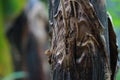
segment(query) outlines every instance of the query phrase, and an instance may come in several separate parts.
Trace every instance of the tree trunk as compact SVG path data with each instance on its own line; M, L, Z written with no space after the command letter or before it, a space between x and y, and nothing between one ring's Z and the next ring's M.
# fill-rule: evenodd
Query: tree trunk
M109 42L108 31L107 16L105 6L105 1L103 0L50 0L49 3L49 7L50 7L49 11L50 25L51 47L46 53L49 57L49 62L52 68L53 76L53 80L111 80L110 65L110 61Z

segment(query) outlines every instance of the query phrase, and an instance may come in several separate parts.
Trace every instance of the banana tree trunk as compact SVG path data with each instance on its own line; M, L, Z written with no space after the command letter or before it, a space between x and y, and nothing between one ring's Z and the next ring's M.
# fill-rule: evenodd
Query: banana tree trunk
M105 0L50 0L49 3L49 17L50 27L51 46L49 50L45 53L49 56L49 62L52 68L52 72L53 74L52 79L55 80L114 80L112 79L111 78L110 59L109 45L108 26L107 15L105 5Z

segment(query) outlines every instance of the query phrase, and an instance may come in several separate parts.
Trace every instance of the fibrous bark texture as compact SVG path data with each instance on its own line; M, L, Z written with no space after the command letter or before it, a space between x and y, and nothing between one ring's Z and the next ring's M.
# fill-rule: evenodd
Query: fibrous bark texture
M97 16L96 12L93 6L90 1L91 0L50 0L50 13L50 24L51 44L51 49L46 52L49 57L49 62L51 65L53 73L53 80L111 80L111 73L110 69L108 53L105 41L107 40L104 37L104 27L101 22Z

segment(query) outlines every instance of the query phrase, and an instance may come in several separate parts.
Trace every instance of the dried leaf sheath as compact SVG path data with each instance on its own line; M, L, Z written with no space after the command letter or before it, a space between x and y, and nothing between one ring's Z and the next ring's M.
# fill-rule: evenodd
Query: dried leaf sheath
M110 18L110 16L108 16L108 23L109 33L109 37L110 51L110 65L112 73L111 78L111 80L115 80L116 69L117 67L118 53L117 49L118 47L116 44L116 35L114 31L112 22Z
M104 40L103 31L103 27L96 15L95 11L91 3L87 0L63 0L64 2L64 4L61 0L60 2L57 9L53 10L53 13L55 14L49 14L54 16L53 17L53 18L50 22L52 23L51 28L52 33L51 42L51 47L49 51L47 53L49 56L49 61L51 65L53 73L53 80L110 80L110 73L108 61L108 57L106 52L106 48ZM53 3L58 1L57 0L53 0L51 1L52 5L52 9L55 4Z

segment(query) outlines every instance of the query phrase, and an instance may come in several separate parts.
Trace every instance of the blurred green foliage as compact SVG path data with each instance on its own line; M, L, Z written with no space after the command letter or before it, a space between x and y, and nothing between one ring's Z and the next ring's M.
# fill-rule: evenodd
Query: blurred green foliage
M48 2L48 0L42 0L42 3L43 1L46 5Z
M117 74L116 79L116 80L120 80L120 68Z
M113 22L115 26L115 27L119 27L120 29L120 0L107 0L107 8L109 12L112 16Z
M12 67L12 63L10 53L9 44L7 42L6 38L4 34L4 17L3 13L4 15L3 10L3 5L1 0L0 1L0 78L10 74L13 70Z
M26 0L3 0L3 4L5 11L4 9L5 13L5 14L9 15L10 14L11 16L11 13L15 13L13 14L20 12L21 10L24 6Z
M27 1L28 0L2 0L3 7L4 17L5 21L11 20L15 18L17 16L18 16L25 6L25 5Z
M6 28L5 24L9 21L10 21L16 17L16 16L20 14L24 7L26 3L26 0L0 0L0 80L1 80L2 77L8 76L12 73L13 73L14 70L13 69L12 62L11 53L8 41L7 41L5 33L5 26Z

